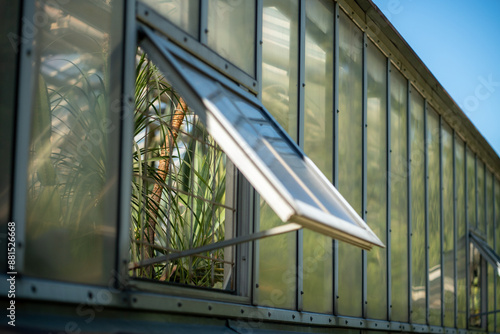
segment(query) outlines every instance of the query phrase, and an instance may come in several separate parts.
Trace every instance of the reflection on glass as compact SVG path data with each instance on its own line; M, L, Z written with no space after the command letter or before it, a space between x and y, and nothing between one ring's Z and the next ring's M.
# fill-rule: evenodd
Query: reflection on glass
M495 284L494 279L497 274L491 265L487 265L487 270L488 284L487 288L488 290L487 294L488 298L488 311L490 312L487 317L488 329L489 332L494 332L495 330L495 324L494 320L495 314L495 305L494 298L495 294L494 285Z
M199 34L199 0L140 0L155 9L160 14L168 19L173 23L194 37L198 38Z
M467 213L468 225L470 229L475 229L477 225L476 222L476 172L475 155L467 145L466 156L467 166Z
M485 209L485 171L484 164L478 157L477 162L477 167L476 165L477 171L477 215L478 219L477 224L478 231L484 236L486 236L486 232Z
M486 201L485 199L486 207L486 212L487 234L487 241L489 246L494 250L494 236L495 232L494 211L493 182L493 177L492 173L488 170L486 170ZM497 241L500 242L500 240Z
M425 149L424 137L425 133L424 124L424 98L413 88L410 93L410 124L411 174L411 191L412 205L411 209L412 225L412 285L411 289L412 307L411 321L414 323L426 324L426 285L425 218Z
M466 324L466 314L467 308L466 299L467 293L466 272L467 268L466 263L467 258L466 255L467 248L466 237L466 221L465 206L466 202L465 191L465 161L464 142L457 136L455 140L455 165L456 209L457 239L457 260L456 264L457 272L457 328L465 328Z
M279 1L263 0L263 53L262 100L264 105L272 114L293 139L297 140L297 91L298 69L298 1L283 0ZM259 241L259 282L258 305L294 309L296 300L296 233L290 233ZM261 201L260 220L260 230L282 225L281 221L264 201Z
M454 230L453 193L453 140L451 128L445 123L443 123L442 132L442 174L443 178L442 182L443 186L442 190L443 202L443 236L444 240L443 249L444 262L443 273L444 287L444 326L454 327L455 301L454 258Z
M387 59L370 40L367 47L367 141L367 207L366 222L385 245L386 243L387 203L387 140L386 133L387 111ZM374 247L367 255L367 317L373 319L387 319L387 250Z
M208 37L207 42L209 47L216 51L220 55L239 67L250 75L255 77L255 58L256 4L255 0L209 0L208 5Z
M429 252L428 256L429 260L428 274L429 284L429 321L431 325L441 325L441 277L442 273L441 262L441 229L440 206L440 144L439 139L440 135L439 118L438 114L429 106L427 114L427 130L428 186L428 240Z
M115 261L116 210L109 210L116 206L116 191L117 159L117 124L113 124L108 106L109 92L109 56L113 54L116 40L110 37L113 12L120 18L122 14L119 7L112 7L105 1L97 1L85 4L78 1L65 1L65 5L42 1L36 1L37 15L51 21L42 26L35 37L38 75L34 100L28 172L28 189L26 224L26 274L51 279L98 284L107 284Z
M361 215L362 205L362 88L363 36L361 31L348 17L344 12L340 12L339 27L339 85L338 92L339 96L338 131L338 189L353 208ZM358 248L344 243L338 243L338 266L339 274L338 285L339 307L338 311L340 315L362 317L362 255Z
M305 46L305 79L304 108L305 112L304 121L304 151L314 162L332 183L333 161L333 56L334 3L327 4L318 0L310 0L306 3ZM333 283L332 239L314 232L305 230L304 234L303 255L303 310L327 313L333 313Z
M470 247L470 276L470 284L469 288L470 294L469 300L470 304L469 315L470 313L469 325L472 327L481 327L483 317L477 314L482 313L482 297L481 299L482 291L482 274L483 272L481 266L482 258L478 249L474 247L471 242Z
M295 309L296 303L296 232L286 234L264 239L258 241L259 253L258 301L258 305L278 308ZM281 220L265 202L261 199L260 208L260 231L282 225Z
M291 1L287 0L276 1L270 0L263 0L263 35L262 56L263 60L262 81L262 101L264 105L293 139L297 141L297 109L298 53L298 0Z
M392 68L390 78L390 90L391 106L390 110L391 150L390 184L391 188L391 210L390 214L391 228L391 250L392 308L392 315L391 320L404 322L408 320L408 244L407 240L408 228L408 208L407 179L408 175L407 160L407 81L397 69Z

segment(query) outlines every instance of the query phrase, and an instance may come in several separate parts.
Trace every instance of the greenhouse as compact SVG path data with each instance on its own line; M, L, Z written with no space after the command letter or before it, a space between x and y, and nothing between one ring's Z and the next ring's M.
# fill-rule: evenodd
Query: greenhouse
M1 175L0 228L1 299L7 314L0 326L1 333L317 333L368 334L397 332L443 334L500 333L500 158L384 15L370 0L26 0L4 2L0 23L2 38L0 65L3 76L0 93L2 151L6 159Z

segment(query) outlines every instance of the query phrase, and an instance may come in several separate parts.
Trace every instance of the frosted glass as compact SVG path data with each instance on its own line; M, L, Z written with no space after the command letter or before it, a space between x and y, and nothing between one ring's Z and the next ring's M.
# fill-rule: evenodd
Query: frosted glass
M494 320L495 316L495 302L494 304L495 292L494 287L495 283L494 278L497 274L491 265L487 264L487 273L488 279L487 277L488 284L487 289L488 289L487 293L488 303L488 312L492 312L487 316L488 332L495 332L495 324Z
M443 269L444 291L444 326L455 327L455 288L454 265L455 260L454 249L454 218L453 203L454 199L453 190L453 140L451 128L445 123L443 123L442 132L442 165L443 187L442 191L443 199L443 232L444 242L443 247L444 265Z
M305 48L304 135L304 151L320 169L332 183L333 161L333 64L334 4L316 0L306 1ZM304 231L303 254L303 308L307 311L333 313L333 276L332 239L311 231Z
M208 25L207 42L209 47L253 77L255 76L255 46L256 42L255 38L256 28L256 0L237 1L231 0L209 0L208 5Z
M477 159L477 209L478 225L477 227L479 232L484 236L486 236L485 203L485 174L484 163L479 159Z
M441 262L441 244L440 191L440 144L439 139L440 135L439 118L436 112L429 106L427 114L427 148L428 192L428 244L429 248L428 252L429 264L428 270L429 288L429 323L433 325L441 326L441 277L442 273Z
M297 105L298 55L298 1L283 0L279 1L263 0L263 38L262 55L263 59L262 84L262 101L264 105L293 139L297 140L297 117L298 109ZM296 232L259 241L259 283L258 304L266 306L295 309L296 297ZM260 230L282 225L281 221L267 204L261 200L260 225Z
M199 6L200 0L139 0L155 9L160 14L185 31L189 34L197 38L199 37Z
M464 142L456 136L455 143L455 160L456 204L457 243L457 260L456 264L457 272L457 328L466 328L466 312L467 308L466 299L467 294L466 269L467 271L466 262L467 258L466 253L468 245L466 243L466 217L465 208L466 204L465 183L465 161Z
M359 29L347 16L344 12L340 12L339 27L339 86L338 90L339 96L338 131L338 189L353 208L361 215L362 205L362 72L363 54L362 33ZM339 242L338 249L338 268L339 272L338 287L339 304L338 311L339 315L362 317L362 258L361 251L356 247Z
M411 209L412 223L412 276L411 299L412 307L411 320L413 323L426 324L426 284L425 217L425 149L424 137L425 133L424 124L424 99L414 88L410 93L410 124L411 174L411 191L412 205Z
M408 321L408 246L407 238L408 230L408 190L407 159L408 155L407 148L407 81L397 69L393 68L390 74L390 109L391 151L390 155L391 159L390 174L391 198L391 210L390 214L391 224L391 276L392 284L391 289L392 299L391 303L392 307L392 315L391 320L404 322Z
M495 232L494 216L494 212L493 181L493 177L490 171L486 169L486 212L487 234L487 241L489 246L494 249L494 238ZM500 243L500 240L496 241Z
M259 251L259 256L258 295L257 304L261 306L266 306L279 308L296 309L296 232L289 233L264 239L258 241ZM282 221L265 202L261 199L260 218L260 231L282 225Z
M263 35L262 56L263 60L262 69L262 102L280 124L294 140L297 140L297 118L298 108L297 104L298 80L298 1L283 0L279 1L263 0Z
M386 243L387 203L387 138L386 134L387 110L387 59L370 40L367 47L367 168L367 205L366 222L379 237L383 243ZM387 249L373 248L367 255L367 317L373 319L387 319Z
M40 27L39 35L35 35L38 77L35 90L28 171L26 226L26 274L44 278L95 284L108 284L115 260L116 213L118 162L118 123L111 123L114 116L108 108L110 73L110 56L120 57L116 37L110 34L113 24L119 26L119 21L112 23L114 14L119 19L123 14L119 6L110 6L107 1L97 1L84 4L76 0L55 6L49 2L37 1L36 7L39 15L51 21Z

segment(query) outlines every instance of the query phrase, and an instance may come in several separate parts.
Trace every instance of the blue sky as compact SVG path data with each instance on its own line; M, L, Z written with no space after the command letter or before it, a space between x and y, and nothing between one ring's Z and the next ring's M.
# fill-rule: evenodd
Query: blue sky
M500 155L500 0L479 0L475 1L461 0L372 0L381 10L431 71L445 89L471 120L497 153Z

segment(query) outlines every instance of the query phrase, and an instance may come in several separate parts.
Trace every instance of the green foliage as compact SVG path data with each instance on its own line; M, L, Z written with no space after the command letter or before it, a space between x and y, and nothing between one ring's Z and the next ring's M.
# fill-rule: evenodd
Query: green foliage
M159 256L213 243L224 239L226 219L225 210L222 206L225 202L225 157L194 114L188 110L183 110L185 116L178 137L173 136L172 121L176 109L181 108L182 104L179 96L165 80L156 67L144 55L138 60L136 76L136 88L132 194L131 205L132 228L131 235L131 261L136 263L146 258ZM160 263L132 271L132 276L206 287L223 287L224 275L224 250L220 249L209 253L183 258L166 263ZM168 159L169 173L164 181L159 166L163 159ZM159 202L154 201L152 194L155 185L161 185L161 198ZM154 240L150 240L150 235L146 232L150 221L154 221Z

